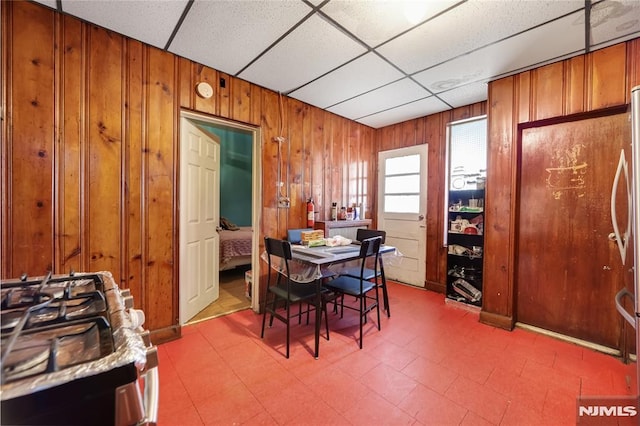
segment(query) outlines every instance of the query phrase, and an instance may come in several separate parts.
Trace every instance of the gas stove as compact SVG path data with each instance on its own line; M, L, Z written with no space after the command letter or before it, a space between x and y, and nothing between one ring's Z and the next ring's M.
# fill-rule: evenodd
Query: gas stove
M133 299L127 290L120 290L109 272L98 272L28 278L24 275L18 279L0 281L0 337L1 341L0 362L0 392L2 424L104 424L115 425L152 424L156 422L158 394L157 348L151 345L148 332L143 329L144 313L133 308Z

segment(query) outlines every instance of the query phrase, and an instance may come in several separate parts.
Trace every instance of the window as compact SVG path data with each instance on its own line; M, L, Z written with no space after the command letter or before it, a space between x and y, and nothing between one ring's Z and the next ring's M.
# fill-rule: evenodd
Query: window
M389 158L385 160L384 209L388 213L419 213L420 209L420 155L415 154L405 156Z
M478 188L478 181L486 180L487 134L487 123L486 116L482 116L484 117L449 123L448 128L449 181L449 190L472 190Z

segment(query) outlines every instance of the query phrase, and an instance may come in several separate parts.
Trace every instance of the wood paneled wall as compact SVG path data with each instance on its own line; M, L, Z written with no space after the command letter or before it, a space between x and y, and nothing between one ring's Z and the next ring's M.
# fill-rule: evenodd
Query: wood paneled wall
M312 196L316 204L317 220L328 218L331 201L341 204L363 202L368 213L374 209L375 130L297 101L185 59L62 14L33 2L2 2L2 74L4 119L2 123L2 277L13 277L25 272L33 274L110 270L121 287L131 289L136 305L147 313L147 327L154 331L154 340L161 341L178 335L178 168L179 118L181 108L262 128L263 187L260 235L286 237L286 229L306 226L305 200ZM272 139L283 135L283 178L291 200L291 209L277 209L277 144ZM195 95L194 86L201 81L207 81L215 88L214 96L206 100Z
M547 119L560 119L564 117L592 112L630 104L630 89L640 83L640 38L600 50L492 82L489 87L488 129L489 133L488 170L485 205L484 288L481 321L508 329L514 327L514 282L517 192L518 180L518 133L521 126Z

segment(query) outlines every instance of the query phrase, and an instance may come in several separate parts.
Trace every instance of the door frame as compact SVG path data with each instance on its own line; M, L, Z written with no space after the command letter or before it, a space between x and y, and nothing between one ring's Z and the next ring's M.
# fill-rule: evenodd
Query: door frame
M410 220L415 217L417 218L418 228L423 231L420 238L423 238L423 247L419 245L416 254L417 258L419 278L417 283L410 282L414 276L405 275L396 277L388 272L394 267L386 266L387 275L394 279L419 288L426 288L426 265L427 235L428 189L428 169L429 165L428 158L429 154L428 143L421 144L377 152L377 197L378 201L377 205L376 218L379 230L385 230L383 215L389 220ZM384 177L386 174L385 159L391 157L399 157L416 154L420 155L421 160L420 169L422 181L420 183L420 212L416 213L385 213L384 190ZM387 241L394 236L387 234Z
M203 114L185 110L181 110L179 124L184 119L218 127L229 128L235 130L241 130L251 133L252 137L252 253L251 269L253 277L260 277L259 239L260 233L262 195L262 181L261 177L262 157L262 137L261 128ZM180 281L180 243L180 229L179 222L181 208L180 203L180 184L182 177L180 166L180 149L182 142L180 128L178 134L176 177L176 195L177 205L176 224L177 234L174 240L178 245L178 250L174 250L175 255L174 264L177 265L175 279L177 286L174 302L179 307L181 286ZM251 309L255 312L259 311L259 299L260 291L259 280L255 278L251 280ZM178 308L178 323L181 316Z

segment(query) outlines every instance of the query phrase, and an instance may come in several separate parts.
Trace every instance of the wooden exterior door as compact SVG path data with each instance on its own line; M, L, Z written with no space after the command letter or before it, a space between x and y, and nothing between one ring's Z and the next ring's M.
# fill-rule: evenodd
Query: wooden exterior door
M612 231L610 201L613 182L622 147L630 143L630 129L627 114L618 114L524 129L521 133L521 166L517 230L516 289L516 321L613 348L619 348L621 343L622 321L615 308L614 297L623 282L624 273L617 245L607 237ZM618 211L626 211L626 197L618 196L620 203Z

